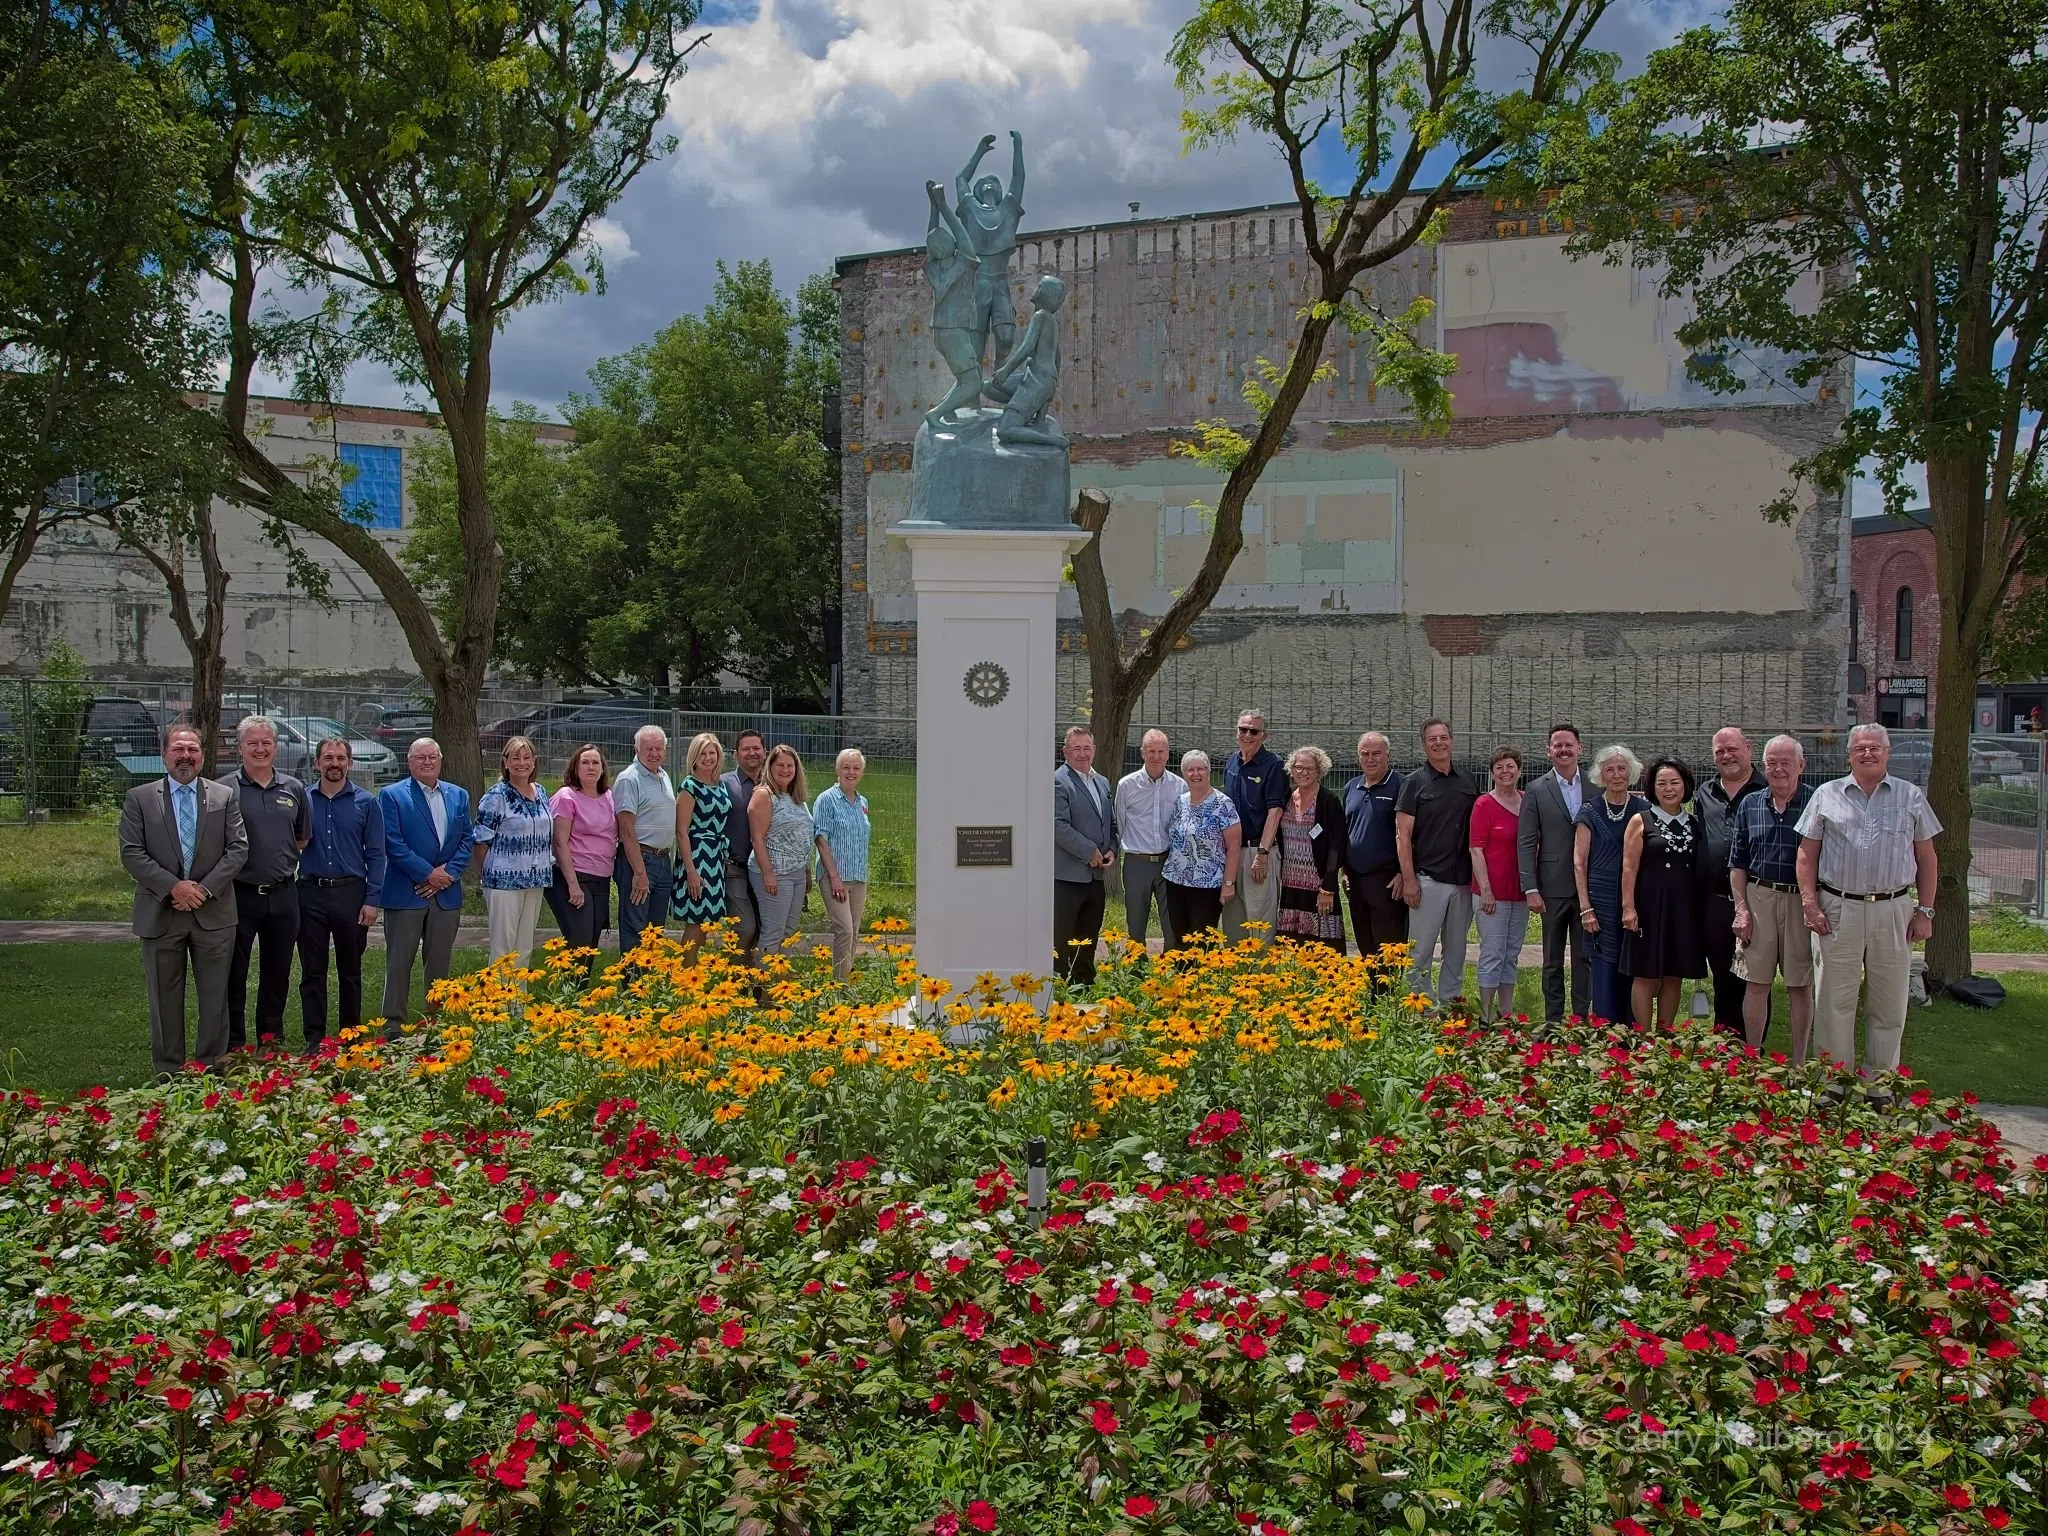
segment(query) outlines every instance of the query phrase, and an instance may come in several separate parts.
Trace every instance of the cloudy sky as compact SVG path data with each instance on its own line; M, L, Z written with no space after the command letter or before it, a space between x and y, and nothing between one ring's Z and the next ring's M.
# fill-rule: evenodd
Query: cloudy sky
M518 317L497 346L496 401L526 400L551 410L582 384L591 363L647 339L677 315L705 305L719 260L769 258L786 290L841 255L910 244L924 229L923 180L949 181L983 132L998 133L997 169L1007 174L1007 130L1022 130L1028 154L1027 229L1124 216L1133 199L1149 214L1187 213L1270 201L1286 195L1278 157L1260 143L1183 155L1178 132L1179 97L1163 58L1174 28L1191 12L1193 0L710 0L703 23L711 38L669 101L676 153L644 171L600 229L610 284L604 296L567 299ZM1708 0L1616 0L1600 40L1631 66L1705 7ZM356 401L401 403L403 393L366 369L351 376L346 393Z

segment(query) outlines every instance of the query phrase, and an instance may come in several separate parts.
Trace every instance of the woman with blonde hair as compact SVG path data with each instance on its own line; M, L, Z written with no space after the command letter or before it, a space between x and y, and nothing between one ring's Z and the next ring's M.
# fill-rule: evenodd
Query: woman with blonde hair
M845 748L835 759L836 785L823 791L812 808L826 912L831 922L834 972L841 981L851 978L857 938L864 913L871 829L868 803L857 789L865 769L865 757L857 748Z
M725 872L729 851L730 794L720 778L724 755L721 740L708 730L693 737L684 761L684 776L678 785L676 843L685 883L675 910L683 929L682 944L692 957L700 943L704 924L722 921L726 911Z
M1628 825L1649 803L1630 789L1642 772L1642 764L1626 746L1615 744L1602 749L1593 756L1593 776L1603 793L1584 797L1575 834L1575 867L1582 922L1588 934L1591 956L1592 1006L1595 1017L1625 1025L1631 1018L1631 997L1619 969L1622 934L1622 870Z
M501 753L501 779L482 795L475 810L473 841L482 848L482 884L489 921L491 962L510 954L524 958L532 953L541 900L554 879L553 823L548 797L537 783L537 752L528 736L513 735L505 743Z
M792 746L779 742L769 752L748 809L752 848L749 879L760 920L758 947L763 953L774 951L795 935L805 899L816 833L800 759Z

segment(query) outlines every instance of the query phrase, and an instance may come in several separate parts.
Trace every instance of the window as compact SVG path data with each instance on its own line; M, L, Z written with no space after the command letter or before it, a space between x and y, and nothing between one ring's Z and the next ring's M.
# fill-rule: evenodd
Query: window
M1860 595L1852 588L1849 597L1849 654L1852 660L1860 654Z
M1895 659L1902 662L1913 660L1913 638L1914 594L1910 586L1903 586L1897 590L1895 609Z
M402 449L392 446L341 443L337 448L340 462L354 471L341 493L345 509L367 528L399 530L402 526Z

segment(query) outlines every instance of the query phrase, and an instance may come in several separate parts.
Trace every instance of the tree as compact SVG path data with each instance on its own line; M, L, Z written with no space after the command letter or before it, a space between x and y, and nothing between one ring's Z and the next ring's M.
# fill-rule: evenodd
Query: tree
M1381 311L1360 290L1365 275L1442 234L1451 204L1482 187L1527 187L1542 144L1604 100L1614 61L1588 44L1609 0L1205 0L1176 34L1168 55L1187 104L1182 119L1189 147L1214 146L1251 133L1271 140L1287 168L1308 261L1307 287L1286 358L1260 361L1243 387L1256 422L1247 436L1223 420L1204 422L1182 451L1224 476L1206 554L1195 576L1126 656L1114 624L1100 562L1099 535L1109 506L1084 497L1075 514L1096 537L1073 561L1091 653L1094 736L1120 756L1134 706L1167 657L1210 604L1243 545L1243 508L1267 467L1287 443L1297 409L1326 366L1324 350L1335 327L1372 339L1375 383L1406 398L1416 427L1437 430L1448 423L1452 402L1444 383L1456 360L1416 339L1434 309L1424 298L1398 316ZM1313 175L1315 165L1344 165L1345 185L1327 192ZM1518 70L1511 88L1498 91L1481 82Z
M590 229L643 167L673 144L657 134L669 90L696 44L680 35L697 17L698 0L515 0L479 7L358 0L313 7L290 0L200 0L184 44L215 105L249 153L213 206L228 213L305 288L323 297L321 321L351 356L377 359L433 398L449 436L464 584L440 616L395 556L353 516L312 502L278 499L278 515L333 544L365 571L389 604L435 697L435 729L457 782L481 784L476 712L497 626L503 554L488 488L489 405L495 336L517 309L603 284L602 263ZM240 463L276 491L233 408L222 413Z
M828 278L814 277L801 286L794 308L778 290L770 264L745 262L720 272L703 314L681 316L647 344L594 366L591 394L573 398L567 415L576 437L567 455L535 442L531 417L500 423L491 437L490 481L505 540L505 597L521 623L501 635L493 653L501 664L575 683L705 684L726 669L782 694L823 697L829 684L826 639L838 597L838 522L833 498L835 466L822 438L825 405L837 391L837 303ZM438 605L454 601L464 582L450 462L441 455L423 459L413 485L419 520L403 559Z
M0 614L6 611L15 581L49 528L92 515L95 506L165 450L160 435L181 410L180 393L206 382L209 347L189 311L193 275L184 205L201 172L195 124L181 110L155 42L161 13L151 5L59 5L41 0L0 12L0 546ZM66 498L56 488L90 476L91 494Z
M1721 24L1694 30L1655 56L1599 139L1570 147L1559 163L1579 184L1567 205L1592 222L1580 248L1661 268L1667 293L1693 292L1697 315L1679 331L1700 376L1724 388L1741 387L1733 365L1745 347L1773 348L1794 358L1783 376L1804 388L1853 359L1880 371L1875 389L1848 414L1839 434L1795 467L1797 482L1766 511L1789 519L1799 484L1839 493L1862 462L1873 462L1890 511L1907 507L1907 467L1925 464L1941 608L1930 798L1943 827L1936 923L1925 956L1935 980L1969 974L1969 739L1978 680L2015 576L2041 547L2044 332L2048 332L2048 155L2040 141L2048 110L2048 0L1734 0ZM1817 270L1826 277L1816 300L1800 303L1797 286Z

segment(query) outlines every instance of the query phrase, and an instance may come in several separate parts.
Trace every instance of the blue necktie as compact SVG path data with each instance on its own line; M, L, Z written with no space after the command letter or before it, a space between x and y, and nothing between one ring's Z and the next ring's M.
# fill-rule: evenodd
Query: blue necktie
M190 875L196 854L197 824L198 812L196 790L191 784L174 787L173 797L185 872Z

